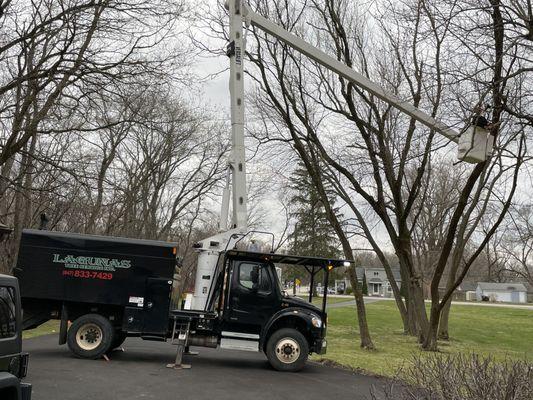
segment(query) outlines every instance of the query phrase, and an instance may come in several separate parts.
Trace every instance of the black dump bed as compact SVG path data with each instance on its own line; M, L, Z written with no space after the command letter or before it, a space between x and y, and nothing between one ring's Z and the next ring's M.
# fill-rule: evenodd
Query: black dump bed
M42 299L123 306L142 306L145 294L147 278L160 278L172 280L176 264L176 244L155 241L87 235L36 230L23 230L15 273L18 278L23 299Z

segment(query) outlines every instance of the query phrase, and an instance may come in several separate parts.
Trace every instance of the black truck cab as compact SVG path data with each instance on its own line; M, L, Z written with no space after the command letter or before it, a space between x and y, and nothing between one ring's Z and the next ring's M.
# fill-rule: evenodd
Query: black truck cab
M31 385L27 383L20 382L26 375L28 364L28 354L22 352L22 328L21 305L18 282L15 277L0 274L0 399L5 400L29 400L31 397Z

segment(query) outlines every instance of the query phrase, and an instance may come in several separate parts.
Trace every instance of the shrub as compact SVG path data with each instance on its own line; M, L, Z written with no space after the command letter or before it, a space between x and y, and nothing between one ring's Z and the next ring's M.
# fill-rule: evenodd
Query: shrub
M475 354L465 355L461 354L457 355L423 354L414 356L413 364L399 371L397 376L398 380L392 381L385 388L386 393L372 394L372 399L380 398L404 400L526 400L533 399L533 364L526 361L507 360L503 362L496 362L492 357L483 357Z

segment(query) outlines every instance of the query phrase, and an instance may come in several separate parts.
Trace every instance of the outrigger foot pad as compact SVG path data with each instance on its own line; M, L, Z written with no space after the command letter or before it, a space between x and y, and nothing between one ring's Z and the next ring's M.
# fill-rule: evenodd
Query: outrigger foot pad
M173 364L167 364L166 367L168 368L177 369L175 370L184 369L191 369L191 365L189 364L179 364L181 365Z

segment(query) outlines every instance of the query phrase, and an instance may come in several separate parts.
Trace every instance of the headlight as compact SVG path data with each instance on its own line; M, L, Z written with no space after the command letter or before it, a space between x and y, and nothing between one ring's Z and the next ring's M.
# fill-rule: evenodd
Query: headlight
M321 328L322 324L321 318L314 316L311 321L313 326L316 328Z

